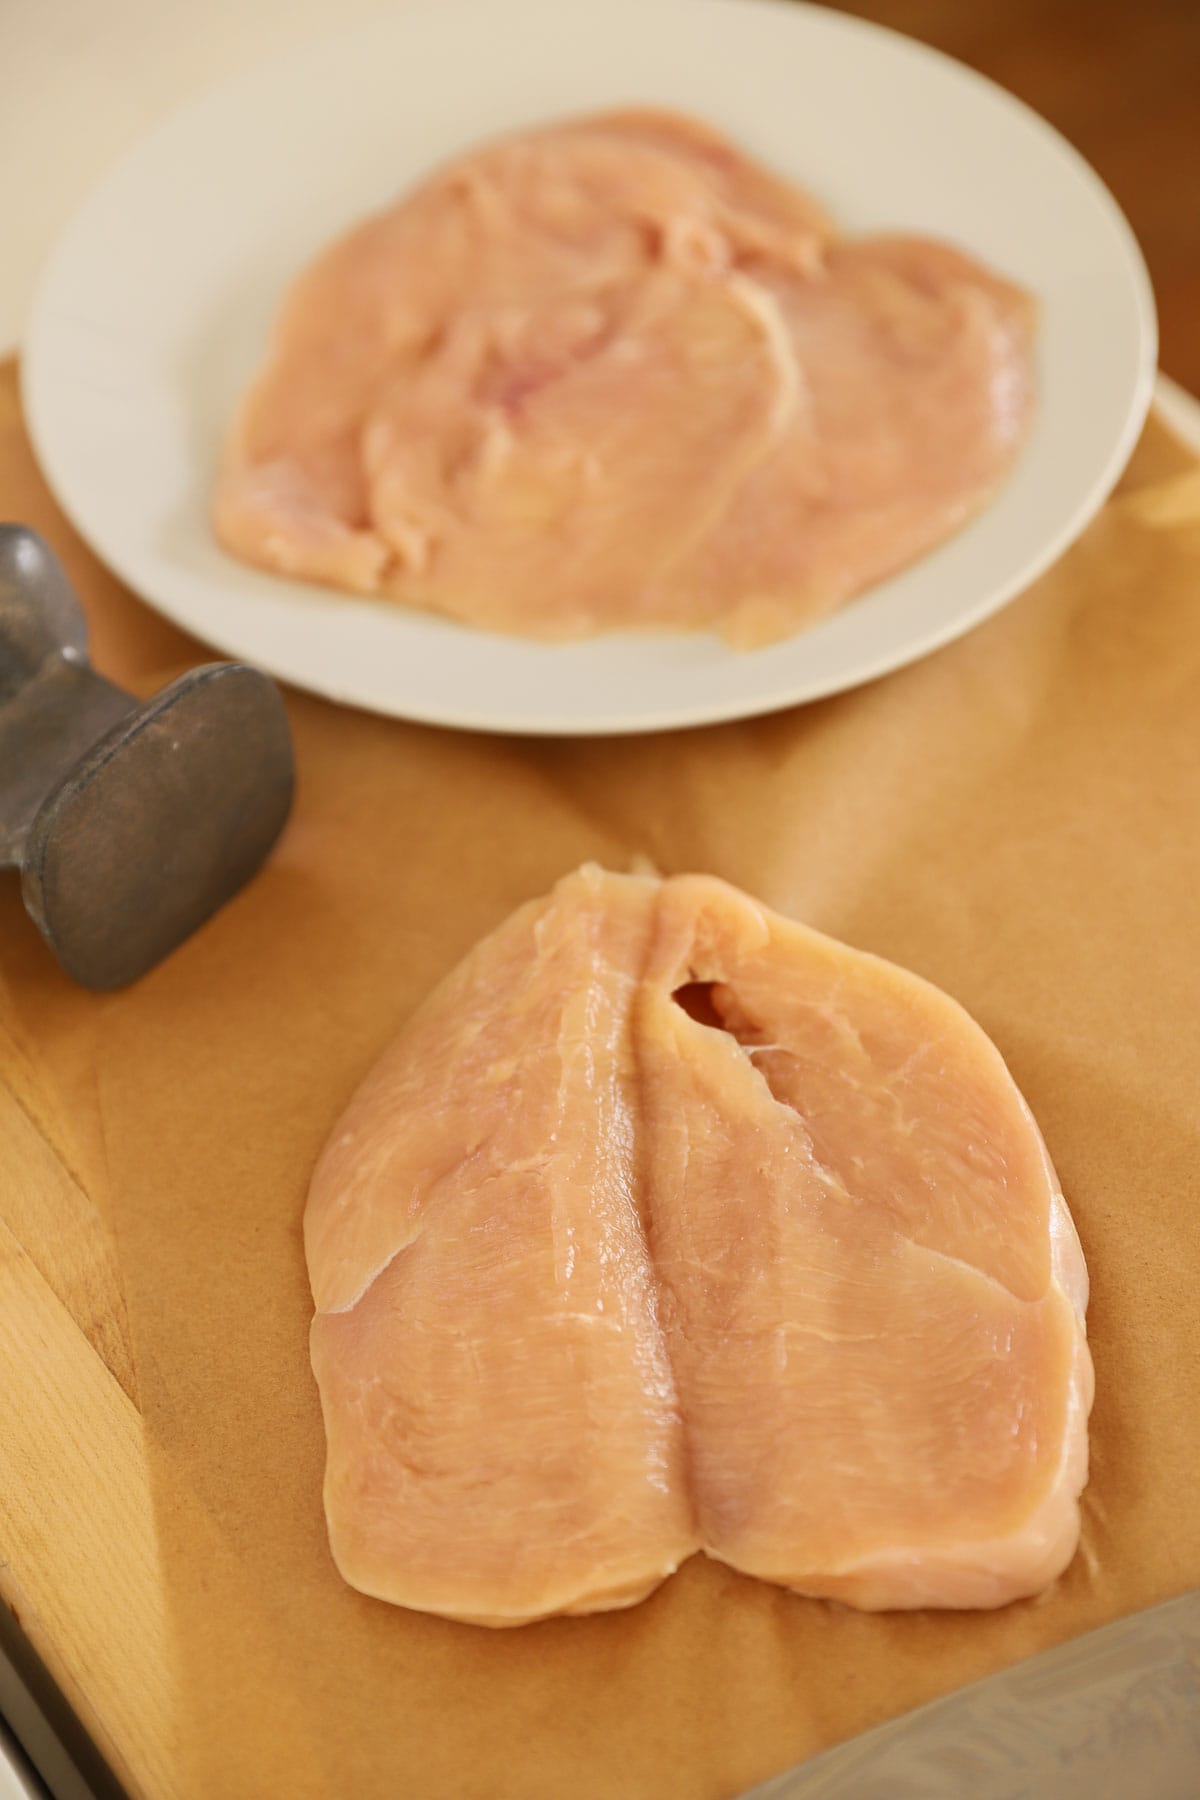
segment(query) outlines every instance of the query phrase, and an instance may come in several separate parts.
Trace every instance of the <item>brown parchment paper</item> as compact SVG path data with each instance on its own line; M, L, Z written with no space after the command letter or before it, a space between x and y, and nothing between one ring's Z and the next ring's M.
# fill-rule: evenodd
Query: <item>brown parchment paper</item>
M131 1323L173 1642L185 1791L199 1800L422 1796L432 1800L718 1800L849 1734L1094 1625L1200 1581L1200 469L1153 423L1118 496L1058 568L988 625L912 669L838 699L747 724L618 742L523 742L407 727L288 693L300 774L295 816L267 871L175 956L128 992L100 998L72 988L34 938L10 879L0 885L0 995L34 1109L53 1126L112 1225ZM1082 1552L1048 1596L992 1614L866 1616L794 1597L698 1559L632 1612L493 1633L392 1609L343 1587L326 1552L320 1497L323 1438L305 1344L310 1312L299 1228L309 1166L348 1093L412 1007L477 936L585 857L625 867L633 856L726 876L786 912L921 972L961 1000L998 1042L1041 1123L1070 1201L1091 1270L1097 1392ZM89 608L99 666L147 692L203 653L127 596L81 547L49 500L24 446L12 372L0 384L0 512L37 524L63 554Z

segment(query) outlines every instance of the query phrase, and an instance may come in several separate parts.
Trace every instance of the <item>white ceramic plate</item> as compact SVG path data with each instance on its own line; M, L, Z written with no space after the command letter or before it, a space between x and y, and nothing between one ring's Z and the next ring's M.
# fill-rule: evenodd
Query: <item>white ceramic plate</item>
M1024 588L1063 551L1101 504L1129 454L1148 406L1157 350L1153 298L1137 245L1111 197L1075 151L1023 105L960 65L894 34L819 8L757 0L458 0L403 7L345 35L307 46L213 91L153 134L101 185L64 233L40 284L27 341L23 392L39 458L64 508L97 552L148 602L210 644L308 689L382 712L449 725L531 733L602 733L676 727L760 713L841 690L895 669L960 635ZM1034 292L1040 301L1039 409L1033 434L1007 487L978 519L933 554L797 637L757 653L735 653L710 635L617 635L563 647L534 645L254 572L221 553L210 536L206 509L219 443L235 402L259 362L278 300L289 279L334 232L392 198L432 163L491 134L573 111L622 103L663 103L699 112L815 192L849 231L896 228L951 238Z

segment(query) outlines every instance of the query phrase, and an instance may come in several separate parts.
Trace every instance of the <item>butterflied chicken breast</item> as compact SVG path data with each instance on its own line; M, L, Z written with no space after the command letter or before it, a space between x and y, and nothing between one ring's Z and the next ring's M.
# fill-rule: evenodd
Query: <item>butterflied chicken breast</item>
M316 1308L311 1347L327 1431L326 1509L335 1560L353 1586L408 1606L492 1625L634 1603L697 1549L771 1582L867 1608L998 1605L1046 1586L1077 1545L1093 1377L1083 1329L1088 1280L1077 1238L1039 1132L995 1047L955 1002L915 976L780 917L712 877L619 877L588 867L512 917L438 987L357 1092L314 1172L304 1228Z

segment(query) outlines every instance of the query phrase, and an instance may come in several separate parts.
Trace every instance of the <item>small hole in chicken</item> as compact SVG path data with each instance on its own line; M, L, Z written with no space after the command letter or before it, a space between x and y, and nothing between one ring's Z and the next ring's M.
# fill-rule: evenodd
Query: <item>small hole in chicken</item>
M713 991L716 984L712 982L691 981L673 990L672 999L697 1023L719 1029L725 1029L724 1022L713 1001Z

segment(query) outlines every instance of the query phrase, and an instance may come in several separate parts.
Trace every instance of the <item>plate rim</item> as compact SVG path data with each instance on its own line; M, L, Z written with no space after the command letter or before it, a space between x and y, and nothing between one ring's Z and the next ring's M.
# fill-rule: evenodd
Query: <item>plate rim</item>
M43 412L46 358L40 348L41 334L53 325L46 301L76 229L105 195L142 161L149 146L216 104L227 103L266 78L286 79L288 64L307 64L323 47L410 28L424 16L486 15L486 0L413 0L401 13L381 12L304 36L210 82L141 132L97 177L59 230L39 272L22 337L18 376L23 415L42 477L71 526L97 558L143 603L223 658L248 661L288 685L333 702L422 725L510 736L589 738L672 732L757 718L855 690L913 665L971 632L1033 586L1067 552L1108 500L1131 456L1150 409L1157 371L1158 325L1154 291L1142 250L1130 223L1105 181L1067 137L1019 96L947 52L887 25L802 0L615 0L605 15L674 14L681 18L698 8L806 19L818 30L879 41L918 64L932 62L960 84L981 91L1022 124L1083 183L1118 247L1137 326L1137 363L1121 427L1082 497L1019 572L986 591L976 603L937 621L903 645L857 655L850 675L794 676L715 700L642 707L636 716L593 708L586 717L527 713L517 708L471 706L456 714L441 703L426 707L418 694L398 703L364 697L333 674L280 672L233 629L202 630L188 601L151 592L134 556L95 529L61 479ZM339 604L339 591L304 582L317 602ZM693 637L693 633L611 633L607 638ZM880 581L836 610L834 618L884 585ZM444 622L511 645L511 636ZM557 645L518 639L552 655ZM906 567L916 567L941 546L937 545ZM780 642L790 645L806 634L803 630Z

